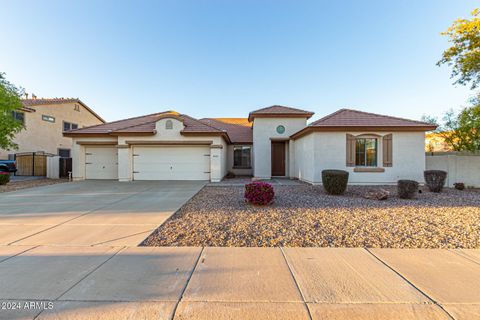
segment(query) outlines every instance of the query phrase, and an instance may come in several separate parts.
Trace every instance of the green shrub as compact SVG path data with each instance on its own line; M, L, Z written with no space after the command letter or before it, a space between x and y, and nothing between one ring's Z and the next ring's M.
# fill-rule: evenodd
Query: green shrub
M419 185L417 181L409 180L398 180L397 184L397 188L398 196L403 199L411 199L415 197L416 193L418 193L418 185Z
M425 170L424 173L425 182L431 192L441 192L444 186L446 179L447 175L447 171L437 170Z
M322 170L322 182L324 189L325 187L326 192L332 195L340 195L344 193L347 187L349 175L348 171L338 170Z
M10 174L7 172L0 172L0 185L6 185L10 180Z

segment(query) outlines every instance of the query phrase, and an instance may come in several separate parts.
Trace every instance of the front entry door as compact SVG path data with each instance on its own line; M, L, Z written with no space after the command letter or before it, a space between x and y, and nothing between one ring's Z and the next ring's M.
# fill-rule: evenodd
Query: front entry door
M274 176L285 176L285 142L283 141L281 142L272 142L271 149L271 164L272 170L271 175Z

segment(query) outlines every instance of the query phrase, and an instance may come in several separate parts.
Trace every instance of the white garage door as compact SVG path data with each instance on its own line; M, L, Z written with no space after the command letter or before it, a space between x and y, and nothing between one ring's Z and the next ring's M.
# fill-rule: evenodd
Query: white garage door
M210 148L203 146L155 147L134 147L133 152L133 174L134 180L210 180Z
M107 147L103 146L101 147L86 147L85 160L86 175L86 179L118 179L118 163L117 148L112 146L113 147Z

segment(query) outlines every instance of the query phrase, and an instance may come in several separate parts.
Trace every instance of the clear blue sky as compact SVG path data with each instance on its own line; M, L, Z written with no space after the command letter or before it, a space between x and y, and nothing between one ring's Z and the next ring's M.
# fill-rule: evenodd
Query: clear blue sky
M109 121L171 109L197 117L246 117L249 111L272 104L283 104L314 111L317 118L344 107L417 119L423 114L439 115L448 109L465 106L471 93L466 87L453 87L449 68L434 65L449 44L439 33L447 28L455 18L468 16L479 1L446 0L370 1L284 1L280 0L156 1L43 1L2 0L0 18L3 26L0 35L0 71L6 72L9 80L40 97L78 97Z

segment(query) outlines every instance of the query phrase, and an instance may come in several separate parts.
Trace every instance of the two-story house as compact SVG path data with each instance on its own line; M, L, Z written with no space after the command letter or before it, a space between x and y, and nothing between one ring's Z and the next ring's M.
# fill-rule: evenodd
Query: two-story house
M51 154L59 155L63 157L70 157L72 145L72 138L63 136L63 132L68 130L106 123L103 119L78 98L35 98L33 99L22 99L23 108L13 113L13 116L24 124L24 128L21 132L17 134L14 141L18 144L18 150L0 150L0 159L13 159L15 153L34 152L43 152Z

